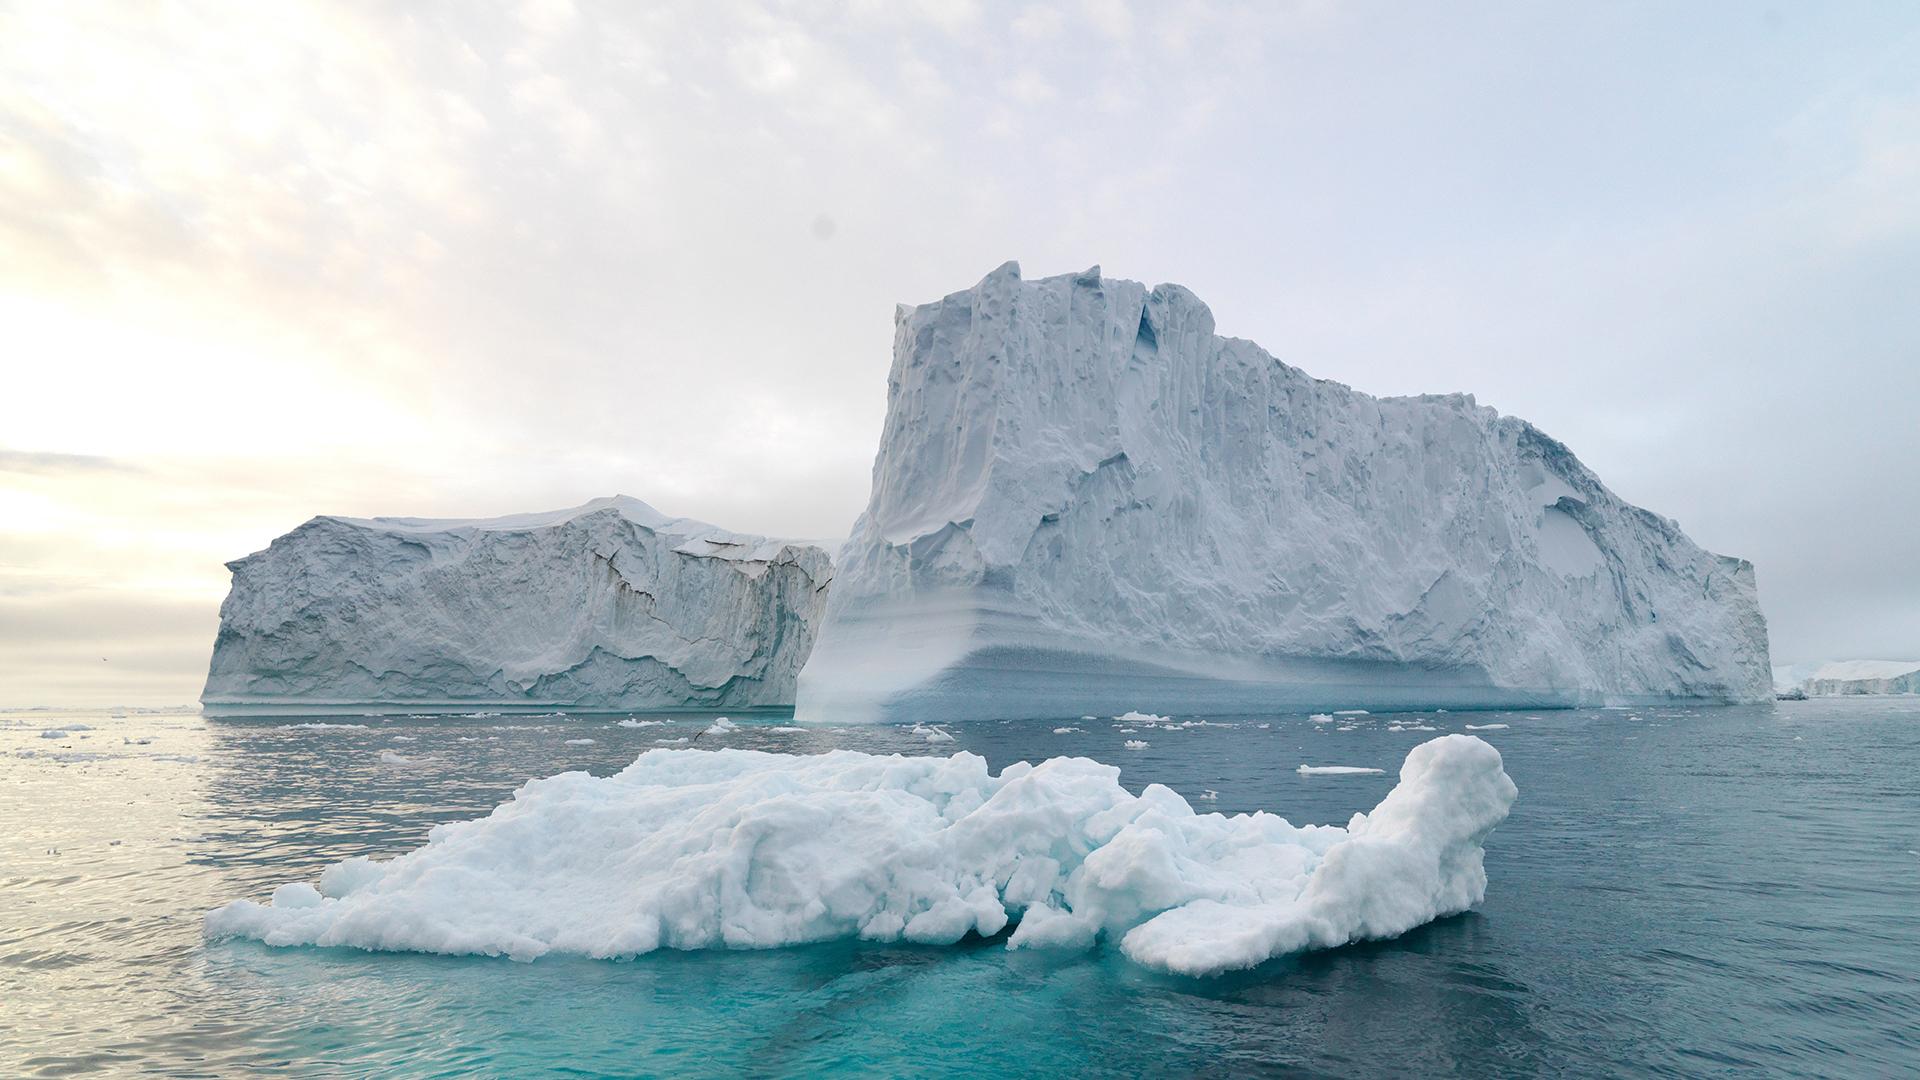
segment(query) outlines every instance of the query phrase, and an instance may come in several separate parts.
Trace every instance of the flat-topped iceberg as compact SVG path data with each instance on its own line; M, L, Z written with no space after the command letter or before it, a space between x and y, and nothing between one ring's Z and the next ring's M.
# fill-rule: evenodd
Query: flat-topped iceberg
M809 652L831 574L830 556L817 545L733 533L690 519L666 517L635 498L615 497L556 512L474 520L318 517L274 541L269 548L229 564L233 576L202 701L211 713L489 707L611 709L784 705L792 702L796 674Z
M887 417L868 504L841 553L819 640L800 678L798 712L806 720L1060 717L1133 708L1197 713L1279 708L1545 706L1669 700L1760 701L1770 696L1767 640L1750 563L1700 550L1670 521L1619 500L1559 442L1464 395L1377 398L1304 374L1246 341L1216 335L1210 310L1187 290L1079 274L1026 282L1010 262L969 290L898 312Z
M1831 696L1920 694L1920 661L1856 661L1829 662L1820 666L1804 681L1803 690L1811 696Z
M1013 929L1008 947L1087 947L1104 936L1144 966L1195 975L1248 967L1274 956L1396 934L1480 903L1486 888L1482 841L1506 815L1517 793L1495 748L1470 736L1449 735L1418 746L1407 756L1398 784L1371 813L1356 814L1346 826L1293 826L1278 816L1200 814L1171 789L1151 784L1136 796L1120 785L1120 769L1079 757L1015 764L994 776L983 758L875 756L846 750L811 756L742 751L652 750L612 777L572 772L529 782L486 818L434 827L425 846L389 861L351 859L328 869L317 882L281 885L268 905L236 900L206 916L209 937L253 937L266 943L508 956L527 961L551 952L626 958L660 949L761 948L841 938L942 943Z

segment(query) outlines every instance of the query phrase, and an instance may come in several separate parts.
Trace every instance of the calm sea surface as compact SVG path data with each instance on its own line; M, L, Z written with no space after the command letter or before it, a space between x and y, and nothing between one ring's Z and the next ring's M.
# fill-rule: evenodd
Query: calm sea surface
M750 716L722 745L787 751L980 752L994 765L1075 753L1122 765L1129 787L1164 782L1211 811L1276 811L1296 822L1341 822L1385 795L1393 776L1297 776L1299 763L1397 767L1416 742L1475 723L1501 749L1521 800L1487 845L1489 896L1481 909L1384 942L1291 958L1215 980L1149 974L1106 946L1086 953L1008 952L998 939L942 948L841 943L752 952L655 953L629 962L456 958L204 942L202 912L235 897L258 898L350 855L395 855L419 845L431 824L485 814L527 778L572 769L611 774L657 741L688 736L715 714L688 714L669 727L618 728L611 717L327 718L366 729L291 728L301 719L208 720L192 714L0 713L0 1076L144 1071L170 1075L882 1075L1665 1075L1920 1075L1920 700L1820 700L1762 707L1423 715L1436 732L1386 730L1409 716L1353 718L1345 731L1292 715L1229 718L1232 725L1125 735L1105 719L1067 736L1040 722L953 724L954 743L931 746L902 727L768 732L780 718ZM381 749L402 752L410 764L381 764Z

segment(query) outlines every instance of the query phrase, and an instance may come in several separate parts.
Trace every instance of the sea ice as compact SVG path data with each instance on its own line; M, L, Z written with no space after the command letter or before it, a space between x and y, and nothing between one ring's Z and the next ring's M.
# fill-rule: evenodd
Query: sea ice
M1378 768L1349 766L1314 766L1303 764L1298 767L1297 772L1302 776L1325 775L1384 775L1384 770Z
M1482 731L1505 730L1509 729L1509 725L1504 723L1494 723L1481 725L1469 724L1464 725L1465 730L1472 731Z
M1346 826L1293 826L1278 816L1200 814L1166 786L1150 785L1136 795L1119 785L1120 769L1077 757L1013 764L994 776L983 758L878 756L843 750L812 756L733 750L650 751L610 778L575 771L528 783L485 818L436 826L424 846L387 862L358 857L328 868L317 883L283 885L269 904L236 900L205 917L210 938L247 937L275 944L534 957L551 952L626 958L662 948L767 947L841 938L952 944L971 934L995 935L1017 920L1009 947L1086 946L1105 936L1143 966L1195 976L1246 967L1285 953L1392 935L1479 903L1486 889L1481 841L1505 816L1516 794L1495 749L1472 736L1448 735L1412 749L1393 791L1369 814L1356 814Z

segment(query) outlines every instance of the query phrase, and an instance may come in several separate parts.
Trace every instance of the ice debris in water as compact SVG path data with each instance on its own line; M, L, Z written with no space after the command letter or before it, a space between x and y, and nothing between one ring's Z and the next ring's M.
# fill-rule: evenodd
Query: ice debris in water
M1494 723L1481 725L1469 724L1464 725L1464 728L1469 731L1482 731L1505 730L1509 729L1509 725L1504 723Z
M669 721L656 719L650 720L643 720L630 717L616 722L616 726L624 728L641 728L666 725Z
M1130 711L1113 718L1116 723L1150 726L1168 723L1169 717L1136 711Z
M1314 714L1309 717L1310 722L1317 724L1327 724L1333 722L1333 717L1328 714L1320 713L1322 714Z
M1298 767L1297 772L1303 776L1326 775L1384 775L1384 770L1371 767L1343 766L1315 766L1303 764Z
M722 736L737 731L739 726L725 716L716 718L702 733L703 736Z
M916 723L912 729L912 734L924 737L927 742L931 744L955 741L954 737L943 729L937 726L928 726Z
M596 740L591 738L576 738L564 740L564 745L573 746L587 746L596 744Z
M411 763L409 759L389 749L382 749L379 754L379 760L382 764L395 765L402 765Z
M1517 793L1492 745L1457 733L1429 741L1408 753L1398 784L1374 810L1339 826L1295 826L1272 814L1199 814L1174 791L1155 783L1135 796L1120 785L1120 769L1079 757L1010 765L996 777L981 756L903 757L840 750L813 756L734 750L650 751L610 778L576 771L530 782L485 818L436 826L424 846L387 862L358 857L330 867L316 884L283 885L270 904L238 900L206 915L210 938L247 937L277 946L317 945L533 959L549 952L625 958L663 948L768 947L841 938L942 943L1013 929L1008 947L1087 947L1104 935L1143 966L1194 976L1247 967L1278 955L1393 935L1472 906L1485 897L1482 841L1505 817Z
M1140 750L1148 748L1150 745L1147 741L1141 740L1130 739L1125 741L1124 745L1127 750Z
M291 730L368 730L368 726L364 724L316 722L306 722L283 725L279 725L284 729Z

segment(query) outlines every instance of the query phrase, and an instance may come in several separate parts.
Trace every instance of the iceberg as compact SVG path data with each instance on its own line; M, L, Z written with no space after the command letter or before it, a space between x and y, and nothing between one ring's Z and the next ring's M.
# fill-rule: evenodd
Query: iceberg
M896 313L889 405L868 503L841 552L815 647L798 680L797 716L816 721L1060 717L1135 708L1160 712L1569 706L1670 701L1760 702L1770 695L1767 635L1750 562L1702 551L1671 521L1620 500L1560 442L1463 394L1376 398L1283 364L1249 341L1216 335L1210 309L1185 288L1104 278L1097 269L1028 282L1010 262L968 290Z
M1245 968L1284 954L1391 936L1482 902L1487 886L1482 843L1508 812L1517 792L1493 746L1469 736L1448 735L1412 749L1386 799L1342 826L1295 826L1275 815L1198 813L1174 791L1154 783L1135 795L1120 785L1120 769L1078 757L1010 765L995 776L980 756L879 756L844 750L809 756L732 750L652 750L612 777L570 772L529 782L485 818L436 826L424 846L385 862L356 857L328 868L317 881L282 884L266 904L239 899L205 915L208 937L257 939L263 943L535 958L552 953L623 959L662 949L763 948L844 938L945 944L1006 931L1008 948L1085 948L1104 937L1142 966L1192 976Z
M1801 688L1807 696L1832 696L1920 694L1920 661L1837 661L1821 665L1806 678Z
M622 495L555 512L471 520L317 517L235 563L202 701L209 714L490 708L608 710L789 705L798 671L810 651L832 571L829 554L819 545L733 533L691 519L667 517L640 501Z

